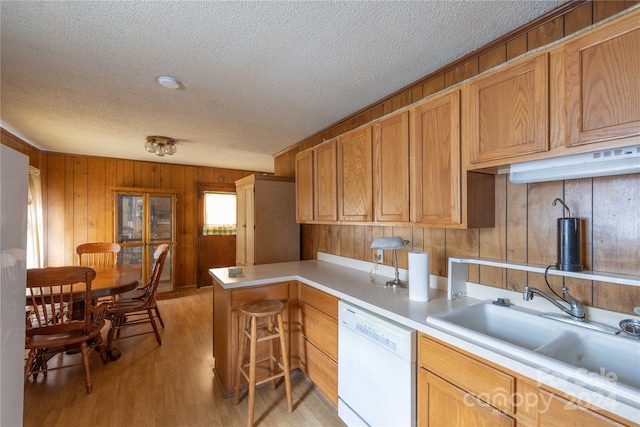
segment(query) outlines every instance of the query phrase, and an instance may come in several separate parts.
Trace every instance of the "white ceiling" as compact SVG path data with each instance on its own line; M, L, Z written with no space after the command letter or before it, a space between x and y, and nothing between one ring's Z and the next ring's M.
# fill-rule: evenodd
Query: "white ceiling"
M49 151L193 165L213 166L272 172L274 154L532 20L564 2L532 0L506 1L296 1L279 2L149 1L1 1L1 126L37 147ZM177 139L178 152L173 156L158 157L143 150L147 135L164 135ZM175 76L184 86L173 91L159 86L157 78L164 75Z

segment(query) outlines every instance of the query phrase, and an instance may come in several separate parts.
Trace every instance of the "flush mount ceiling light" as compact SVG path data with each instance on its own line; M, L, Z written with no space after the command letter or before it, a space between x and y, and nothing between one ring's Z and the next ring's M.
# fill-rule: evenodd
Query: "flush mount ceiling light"
M145 148L147 152L154 153L162 158L165 154L172 155L178 151L175 144L175 140L167 137L161 136L148 136L146 139Z
M163 76L158 78L158 83L162 86L169 89L178 89L182 86L180 82L174 78L172 77L167 76Z

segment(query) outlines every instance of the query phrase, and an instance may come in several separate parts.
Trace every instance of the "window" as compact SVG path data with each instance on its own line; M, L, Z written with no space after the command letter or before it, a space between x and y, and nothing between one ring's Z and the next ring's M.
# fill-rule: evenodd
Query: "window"
M224 192L204 192L204 222L203 235L236 235L236 194Z

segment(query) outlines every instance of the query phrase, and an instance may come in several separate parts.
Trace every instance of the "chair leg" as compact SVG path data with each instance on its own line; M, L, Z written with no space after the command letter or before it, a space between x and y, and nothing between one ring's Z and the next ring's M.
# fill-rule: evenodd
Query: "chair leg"
M82 357L82 361L85 373L85 384L88 394L91 394L92 390L91 378L90 375L89 352L87 342L82 342L81 347Z
M32 368L34 361L36 353L36 349L31 349L29 352L27 360L25 365L24 380L26 382L32 370Z
M126 315L119 315L118 318L116 334L116 338L119 338L121 333L121 329L122 327L126 322Z
M161 339L154 317L152 313L152 309L147 309L148 317L149 315L149 320L153 328L158 344L160 345L162 344Z
M159 309L157 305L157 303L154 308L155 310L156 316L158 319L162 328L164 329L165 326L162 318L160 314Z
M114 336L116 329L119 329L120 316L116 315L114 315L114 316L111 320L107 338L107 343L106 347L111 348Z

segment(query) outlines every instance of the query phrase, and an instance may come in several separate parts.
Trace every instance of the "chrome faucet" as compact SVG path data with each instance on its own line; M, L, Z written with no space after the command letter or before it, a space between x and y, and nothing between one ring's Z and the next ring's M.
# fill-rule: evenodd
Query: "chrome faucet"
M563 301L567 303L570 306L568 308L561 304L539 289L525 285L523 293L523 298L525 301L529 301L533 299L534 294L541 296L553 304L571 317L571 319L579 321L585 321L586 317L582 303L569 294L569 290L564 286L562 287Z

